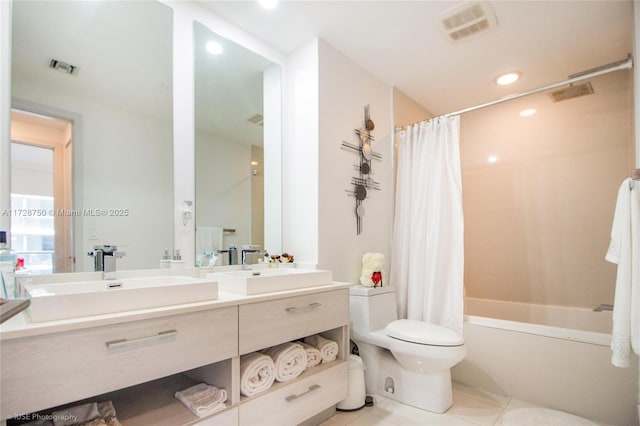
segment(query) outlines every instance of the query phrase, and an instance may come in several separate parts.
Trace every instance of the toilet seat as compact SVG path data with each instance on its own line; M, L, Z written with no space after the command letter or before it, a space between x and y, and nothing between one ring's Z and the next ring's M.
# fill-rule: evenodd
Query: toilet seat
M447 328L433 324L415 320L403 319L393 321L386 326L384 333L388 336L396 339L418 344L434 346L460 346L464 344L464 340L462 336Z

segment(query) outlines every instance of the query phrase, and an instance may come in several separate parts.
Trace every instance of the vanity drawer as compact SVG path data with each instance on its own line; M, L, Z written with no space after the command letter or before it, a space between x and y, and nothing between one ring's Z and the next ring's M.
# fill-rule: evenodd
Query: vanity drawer
M0 345L2 394L0 412L3 418L47 408L166 376L232 357L237 356L237 307L210 310L39 336L5 341Z
M282 426L298 424L346 398L347 390L348 363L344 361L337 365L321 372L314 374L261 396L255 397L241 404L239 414L240 425L275 425Z
M233 407L222 412L212 417L207 418L203 420L200 420L193 424L193 426L223 426L238 425L238 421L239 416L238 411L238 407Z
M288 341L303 337L348 324L349 319L348 304L348 293L347 289L331 291L243 305L239 306L239 353L243 354L262 349Z

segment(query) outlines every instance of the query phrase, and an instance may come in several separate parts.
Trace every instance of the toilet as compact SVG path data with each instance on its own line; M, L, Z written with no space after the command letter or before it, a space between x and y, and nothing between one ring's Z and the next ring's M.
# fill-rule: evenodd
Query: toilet
M467 350L462 336L444 327L419 321L397 318L395 291L393 287L384 287L372 288L360 286L350 287L350 328L351 338L357 346L365 367L365 384L367 393L384 396L422 409L437 413L443 413L453 404L450 369L465 357Z

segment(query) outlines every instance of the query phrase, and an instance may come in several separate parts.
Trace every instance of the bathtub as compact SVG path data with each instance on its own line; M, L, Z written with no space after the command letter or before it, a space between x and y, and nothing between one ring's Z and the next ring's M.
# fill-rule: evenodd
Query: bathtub
M590 309L527 304L466 297L465 302L465 319L463 331L468 350L467 358L451 370L453 380L487 391L574 414L608 425L637 425L638 360L634 359L630 368L624 369L613 367L610 362L611 354L610 348L611 312L594 312Z

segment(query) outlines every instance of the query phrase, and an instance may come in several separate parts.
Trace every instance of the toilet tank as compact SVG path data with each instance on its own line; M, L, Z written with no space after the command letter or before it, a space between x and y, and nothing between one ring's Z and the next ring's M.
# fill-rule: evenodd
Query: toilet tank
M355 329L365 332L378 330L383 328L391 322L397 319L397 313L395 291L393 287L378 287L376 288L357 285L349 289L350 295L350 316L351 326Z

